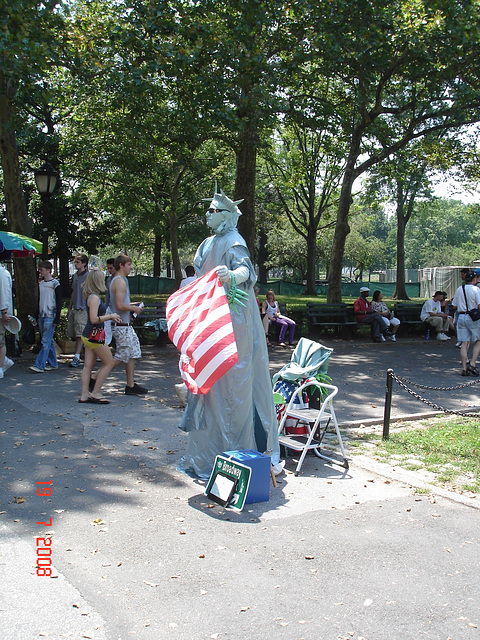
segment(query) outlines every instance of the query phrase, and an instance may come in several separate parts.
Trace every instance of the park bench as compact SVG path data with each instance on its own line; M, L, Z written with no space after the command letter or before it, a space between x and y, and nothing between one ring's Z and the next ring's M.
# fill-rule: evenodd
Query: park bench
M317 328L321 330L333 329L336 335L342 334L345 337L353 332L360 326L356 321L352 319L353 309L350 310L345 303L317 303L307 302L307 308L309 324L311 328Z
M142 313L132 320L132 325L139 338L142 343L146 342L146 333L155 333L156 337L155 344L160 347L166 347L168 335L167 331L165 302L158 302L153 304L146 304L143 309Z
M408 332L411 327L422 327L427 328L427 325L420 318L421 311L424 303L411 303L397 302L394 306L394 312L395 316L400 322L399 331Z

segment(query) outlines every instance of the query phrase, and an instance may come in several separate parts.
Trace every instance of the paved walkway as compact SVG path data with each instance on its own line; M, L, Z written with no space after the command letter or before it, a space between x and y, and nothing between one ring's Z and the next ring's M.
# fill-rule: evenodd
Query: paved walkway
M0 529L0 637L14 640L40 638L153 639L262 639L274 635L290 640L354 638L377 639L470 639L478 634L478 603L479 511L471 508L476 501L453 502L444 492L418 496L413 488L424 484L420 476L374 466L367 460L354 459L349 471L308 456L300 476L294 477L290 460L268 502L255 503L237 515L209 503L203 495L203 485L174 470L185 446L185 436L177 427L181 413L174 391L179 358L171 345L165 349L147 348L136 378L152 391L144 399L122 395L124 377L118 369L105 386L113 403L109 406L78 405L80 371L62 364L60 370L36 376L27 369L33 357L28 353L9 370L0 386L0 434L2 439ZM459 353L451 343L413 341L384 344L330 342L334 349L329 372L340 391L336 407L341 425L382 418L386 369L431 386L455 386L466 382L459 375ZM35 539L48 531L53 535L54 580L35 575ZM439 393L438 402L463 409L479 402L477 387ZM424 406L406 394L395 393L392 416L425 412ZM272 374L288 360L291 352L276 348L270 351ZM37 497L37 482L52 480L52 497ZM35 524L52 518L52 529Z

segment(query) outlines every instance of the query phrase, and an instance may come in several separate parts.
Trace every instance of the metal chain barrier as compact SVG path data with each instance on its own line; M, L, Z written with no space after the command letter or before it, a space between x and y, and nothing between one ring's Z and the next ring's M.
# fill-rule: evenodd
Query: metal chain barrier
M451 387L434 387L420 384L401 377L397 375L392 371L392 376L399 384L403 383L419 388L431 390L448 391L453 390L457 390L469 387L474 385L480 383L480 377L471 382Z
M478 417L480 409L476 412L466 412L445 408L423 397L408 387L407 384L419 388L438 391L443 391L458 390L464 388L471 387L480 382L480 378L468 383L451 387L431 387L426 385L422 385L396 375L392 369L387 369L387 379L384 418L383 439L388 439L391 407L392 387L392 381L394 380L408 393L425 404L440 412L458 415L464 417Z

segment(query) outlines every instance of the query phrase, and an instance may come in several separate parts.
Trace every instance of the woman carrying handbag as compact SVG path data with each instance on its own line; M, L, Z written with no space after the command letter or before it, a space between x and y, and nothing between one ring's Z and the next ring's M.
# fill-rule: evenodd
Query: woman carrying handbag
M106 306L99 296L106 290L104 273L99 269L91 269L82 285L83 294L87 302L88 320L82 334L81 339L85 347L85 361L81 376L82 389L79 403L107 404L111 402L102 395L102 386L113 367L114 361L109 346L105 344L104 321L111 320L118 322L122 321L117 313L106 314ZM98 356L103 365L98 371L94 381L90 378ZM94 385L90 394L89 390L90 384Z

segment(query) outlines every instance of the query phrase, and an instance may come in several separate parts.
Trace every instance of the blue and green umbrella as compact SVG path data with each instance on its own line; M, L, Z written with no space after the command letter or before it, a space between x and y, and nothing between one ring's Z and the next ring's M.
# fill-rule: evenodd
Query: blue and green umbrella
M0 255L4 254L6 258L11 256L6 255L9 254L13 257L24 257L31 256L42 253L42 243L32 238L23 235L5 231L0 231Z

